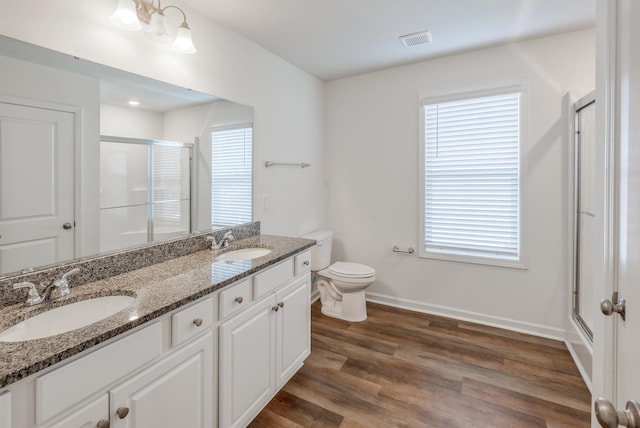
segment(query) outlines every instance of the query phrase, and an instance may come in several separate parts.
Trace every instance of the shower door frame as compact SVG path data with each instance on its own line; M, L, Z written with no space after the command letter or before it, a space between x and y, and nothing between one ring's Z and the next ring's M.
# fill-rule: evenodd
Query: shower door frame
M580 139L579 114L581 110L595 103L595 90L580 99L573 105L574 109L574 175L573 180L574 184L573 213L573 262L572 307L572 317L592 343L593 339L593 331L587 324L580 313L580 286L579 281L580 259L580 218L581 170L581 154Z

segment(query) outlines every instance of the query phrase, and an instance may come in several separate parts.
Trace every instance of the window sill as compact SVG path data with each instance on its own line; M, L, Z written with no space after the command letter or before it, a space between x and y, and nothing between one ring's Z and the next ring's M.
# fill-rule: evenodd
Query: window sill
M419 251L419 257L421 258L453 262L484 265L505 268L526 270L529 268L520 260L510 260L487 258L468 255L451 254L432 252Z

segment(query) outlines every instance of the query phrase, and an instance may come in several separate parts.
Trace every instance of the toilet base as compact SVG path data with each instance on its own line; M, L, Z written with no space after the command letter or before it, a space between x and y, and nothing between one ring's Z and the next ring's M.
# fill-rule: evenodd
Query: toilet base
M363 289L359 291L342 293L342 301L321 301L322 305L321 311L324 315L340 319L351 322L360 322L367 319L365 292Z

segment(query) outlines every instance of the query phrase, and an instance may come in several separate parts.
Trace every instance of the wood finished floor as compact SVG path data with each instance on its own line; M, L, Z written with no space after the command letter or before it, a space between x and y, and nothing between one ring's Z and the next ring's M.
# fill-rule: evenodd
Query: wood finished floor
M253 428L268 427L503 427L588 427L590 423L590 395L564 344L560 342L485 326L368 303L368 320L360 323L349 323L322 315L317 301L312 307L312 352L301 369L254 420L249 426Z

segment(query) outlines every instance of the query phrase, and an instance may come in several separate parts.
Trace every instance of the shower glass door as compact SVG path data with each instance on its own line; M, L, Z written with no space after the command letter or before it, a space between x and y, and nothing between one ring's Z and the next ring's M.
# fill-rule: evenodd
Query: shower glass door
M121 249L157 241L188 235L191 231L191 160L192 144L102 136L100 146L100 248L101 252Z
M598 262L594 256L598 254L594 247L595 243L594 239L597 235L597 207L598 199L595 193L596 162L595 117L595 99L592 94L580 100L576 105L575 174L575 263L573 311L574 319L592 340L594 318L598 307L595 295L596 284L594 282L595 275L593 271Z

